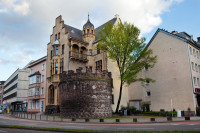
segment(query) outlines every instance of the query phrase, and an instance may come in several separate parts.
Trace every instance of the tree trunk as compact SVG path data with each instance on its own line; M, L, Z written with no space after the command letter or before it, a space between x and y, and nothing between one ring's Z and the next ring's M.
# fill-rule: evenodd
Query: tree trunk
M118 113L119 107L121 101L122 89L123 85L121 80L120 91L117 105L115 112L116 113Z

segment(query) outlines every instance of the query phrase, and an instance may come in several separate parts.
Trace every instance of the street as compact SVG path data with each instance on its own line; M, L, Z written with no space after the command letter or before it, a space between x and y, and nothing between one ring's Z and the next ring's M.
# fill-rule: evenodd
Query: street
M25 126L38 127L57 128L69 129L86 130L95 130L118 131L200 131L200 121L189 121L179 122L159 123L154 123L134 124L106 124L86 123L74 123L58 122L44 121L40 121L21 119L15 118L3 116L4 115L0 115L0 125L12 125Z

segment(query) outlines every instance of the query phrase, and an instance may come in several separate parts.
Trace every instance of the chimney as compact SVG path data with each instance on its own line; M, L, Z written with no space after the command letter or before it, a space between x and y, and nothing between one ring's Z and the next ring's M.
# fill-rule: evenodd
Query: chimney
M197 37L197 42L200 42L200 37Z
M178 32L174 30L175 31L170 32L173 34L177 34Z

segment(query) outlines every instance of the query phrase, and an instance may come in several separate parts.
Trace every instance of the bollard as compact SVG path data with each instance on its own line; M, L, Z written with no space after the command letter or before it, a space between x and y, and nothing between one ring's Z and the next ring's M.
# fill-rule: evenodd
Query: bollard
M24 120L25 118L25 112L24 114Z
M133 118L133 122L137 122L137 118Z
M100 122L104 122L104 119L100 119Z
M35 121L36 119L36 113L35 115Z
M116 122L120 122L120 119L116 119Z
M47 114L46 119L48 122L48 116Z
M89 122L89 118L85 118L85 122Z
M32 112L31 114L31 121L32 119Z
M152 122L155 122L155 118L150 118L151 123Z
M27 120L28 118L28 112L27 114Z
M172 121L172 117L170 116L168 116L167 119L167 121Z
M185 117L185 120L190 120L190 119L189 115L188 117Z
M40 115L40 121L41 119L41 113Z
M55 116L53 116L53 121L55 121Z

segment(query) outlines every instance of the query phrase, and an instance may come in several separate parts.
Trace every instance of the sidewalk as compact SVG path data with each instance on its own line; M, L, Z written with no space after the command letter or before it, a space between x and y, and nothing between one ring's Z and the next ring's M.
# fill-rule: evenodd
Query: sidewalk
M103 123L107 124L118 123L153 123L158 123L173 122L190 121L188 120L195 121L200 121L200 117L195 116L193 117L173 117L169 118L165 117L155 117L153 116L148 118L139 116L133 116L133 118L114 118L96 119L87 119L89 118L83 119L77 119L73 118L71 119L61 118L57 116L39 115L35 114L19 113L15 113L11 116L14 117L24 119L34 120L43 121L48 121L65 122L82 123Z

